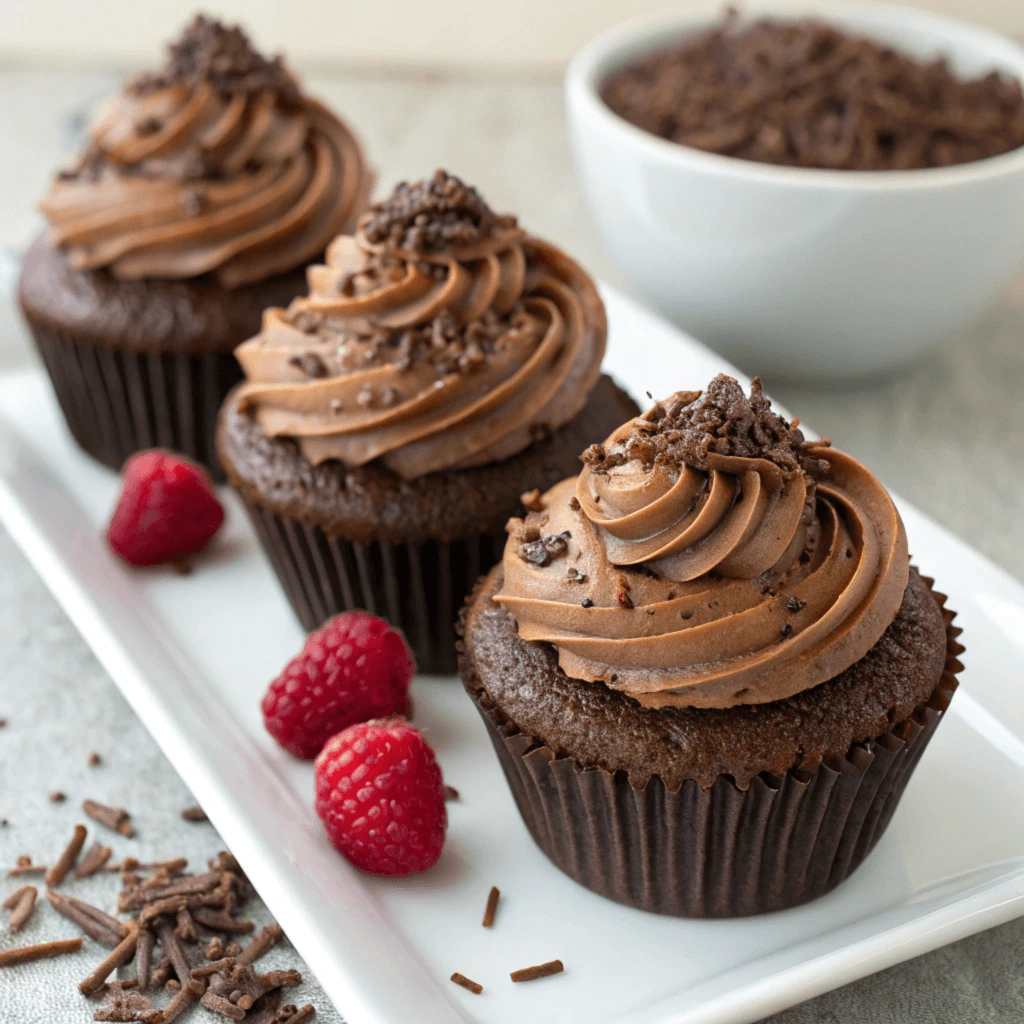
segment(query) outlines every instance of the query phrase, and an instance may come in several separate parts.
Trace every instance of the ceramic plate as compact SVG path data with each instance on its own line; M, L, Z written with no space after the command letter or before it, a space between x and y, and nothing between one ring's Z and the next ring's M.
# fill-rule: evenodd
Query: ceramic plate
M267 683L302 644L302 634L237 503L228 495L229 521L214 549L191 576L128 570L111 558L100 539L119 481L73 446L41 370L0 376L0 516L207 812L334 1002L351 1024L514 1024L525 1020L566 1024L741 1024L1024 912L1024 599L1024 588L907 504L900 503L916 562L950 595L968 646L961 686L882 841L857 873L832 894L806 907L755 919L700 922L662 918L614 904L577 886L545 860L522 825L476 712L454 678L419 678L415 684L416 717L462 799L451 804L447 845L438 866L424 877L384 881L358 875L332 850L312 809L312 768L285 755L262 730L257 703ZM606 291L611 327L607 366L635 396L703 385L727 364L613 291ZM558 957L566 973L534 984L512 985L509 971ZM479 922L492 884L503 890L497 924L485 932ZM456 970L484 984L484 995L474 996L446 980Z

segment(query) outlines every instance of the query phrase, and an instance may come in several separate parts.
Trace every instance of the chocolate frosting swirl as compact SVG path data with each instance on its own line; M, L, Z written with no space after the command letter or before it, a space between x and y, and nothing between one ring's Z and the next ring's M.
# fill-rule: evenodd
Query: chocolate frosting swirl
M734 379L719 375L705 393L678 393L619 429L603 444L587 451L581 476L560 483L541 498L540 510L510 522L502 588L495 598L515 616L521 639L554 643L565 674L623 691L647 706L727 707L780 700L832 678L867 654L894 618L907 585L909 569L905 528L891 499L878 480L858 462L823 442L811 443L770 409L755 378L748 401Z
M256 53L240 30L198 17L171 49L165 70L130 81L91 132L91 145L74 169L58 176L40 207L49 222L51 243L66 248L73 266L82 270L108 269L115 277L177 279L215 273L221 285L231 288L263 280L319 257L332 237L351 226L368 201L372 178L359 144L348 128L319 103L305 96L279 58L271 61Z
M441 170L431 180L402 186L362 218L356 235L338 237L328 249L326 265L309 268L310 296L265 313L262 332L235 351L248 380L236 393L240 406L252 411L268 436L293 437L313 465L334 458L352 467L377 460L405 479L502 460L526 448L533 440L569 421L581 410L599 376L607 336L604 309L593 282L579 266L555 247L525 234L512 217L495 215L474 190Z

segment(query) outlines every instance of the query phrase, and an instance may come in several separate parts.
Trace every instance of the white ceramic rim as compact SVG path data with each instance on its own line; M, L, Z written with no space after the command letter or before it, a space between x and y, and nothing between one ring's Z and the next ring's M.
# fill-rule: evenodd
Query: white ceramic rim
M684 14L638 17L607 30L584 46L572 59L566 73L565 85L568 101L596 120L623 145L644 151L651 157L683 169L699 169L757 183L834 188L861 191L907 191L962 184L1007 175L1024 169L1024 147L986 159L949 167L883 171L824 169L771 165L708 152L663 139L637 127L610 110L597 91L607 75L647 49L643 43L650 41L651 49L669 44L675 28L679 40L690 32L721 20L723 7L717 0ZM810 0L755 0L742 6L741 15L777 16L787 18L811 15L841 27L846 20L872 20L880 24L897 22L934 36L941 45L951 36L958 36L964 48L989 53L993 64L1012 70L1024 84L1024 47L1009 38L953 18L902 5L864 0L831 0L827 4Z

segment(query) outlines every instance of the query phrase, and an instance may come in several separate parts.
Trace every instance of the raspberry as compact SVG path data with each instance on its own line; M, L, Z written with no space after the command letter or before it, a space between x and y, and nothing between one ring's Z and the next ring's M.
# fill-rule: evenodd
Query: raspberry
M288 751L299 758L313 759L332 736L349 726L372 719L409 714L408 687L416 668L405 639L384 621L363 611L341 613L309 636L302 650L270 685L261 703L266 730Z
M126 463L123 470L123 489L107 530L107 544L121 559L133 566L151 566L184 559L201 551L209 542L224 521L224 510L214 493L211 481L203 469L181 457L159 450L136 453Z
M447 821L442 776L433 751L418 730L402 721L375 721L352 726L332 738L315 761L316 809L335 848L359 870L380 875L401 875L425 871L436 862L443 846Z

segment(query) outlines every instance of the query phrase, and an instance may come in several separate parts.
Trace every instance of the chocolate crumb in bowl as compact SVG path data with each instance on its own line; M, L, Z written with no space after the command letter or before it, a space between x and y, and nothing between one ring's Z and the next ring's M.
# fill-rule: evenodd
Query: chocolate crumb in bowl
M482 923L483 927L488 928L493 927L500 895L500 890L496 887L492 887L489 894Z
M510 975L512 982L524 982L542 979L563 972L564 968L562 961L557 959L546 963L514 971Z
M457 985L475 994L481 994L483 991L483 986L458 972L454 972L451 976L450 980Z
M814 19L744 21L733 11L718 26L689 36L675 45L648 54L608 77L600 88L603 100L616 113L644 131L685 146L760 163L845 170L907 170L963 164L1004 153L1024 145L1024 94L1017 78L995 72L971 80L957 77L943 58L925 62L883 44Z

